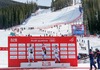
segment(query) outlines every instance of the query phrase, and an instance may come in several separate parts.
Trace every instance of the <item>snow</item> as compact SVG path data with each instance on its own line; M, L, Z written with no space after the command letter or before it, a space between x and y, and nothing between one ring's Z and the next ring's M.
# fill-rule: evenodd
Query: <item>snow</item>
M7 68L8 66L8 51L0 51L0 68Z
M64 25L65 23L68 24L69 22L76 22L76 18L82 18L80 17L79 17L81 13L79 11L79 4L78 4L74 6L70 6L63 9L59 10L55 12L51 12L50 9L40 9L35 13L34 12L31 17L30 15L30 19L29 17L24 23L21 23L23 24L15 27L13 27L9 30L8 28L5 32L5 30L0 30L1 34L0 32L0 38L1 36L0 41L0 46L3 47L7 47L8 44L7 39L8 35L9 37L10 32L13 32L15 28L19 28L21 30L19 31L22 31L22 34L20 34L20 33L16 31L15 33L20 36L21 35L25 36L29 34L34 35L32 36L37 36L38 34L38 36L42 35L43 36L45 35L50 31L55 33L50 33L47 35L54 35L52 36L64 34L68 33L66 34L71 34L71 25ZM56 25L63 25L60 27L60 31L57 30L59 29L53 26ZM31 27L35 28L32 30L27 29L30 27ZM23 30L23 32L20 28L25 28L25 30ZM45 31L42 31L43 29ZM69 32L66 31L69 30ZM33 15L34 13L35 15ZM74 20L75 20L75 21L72 21ZM42 30L40 30L41 28ZM51 28L52 27L54 28Z
M29 17L31 18L29 18L21 25L14 27L13 27L10 29L4 30L0 30L0 47L7 47L8 45L8 37L10 34L10 32L14 32L19 36L25 36L29 34L33 36L45 36L47 35L54 36L69 35L67 36L71 35L72 31L71 30L71 24L77 24L77 23L81 24L83 23L83 19L82 16L79 15L83 15L79 12L79 5L81 4L77 4L77 5L67 7L62 9L55 12L53 12L49 9L40 9L38 10L34 13L32 13L32 16ZM95 48L99 48L100 44L99 43L100 39L96 37L92 38L94 37L88 37L80 38L82 37L77 37L78 40L81 40L77 42L78 49L78 53L84 53L88 54L88 49L87 45L88 47L87 40L91 41L90 42L90 47L93 47L95 50ZM82 49L79 44L80 43L84 45L81 47L85 47L86 49L87 50ZM19 32L15 31L13 30L15 29L19 29ZM84 39L85 43L81 42L82 39L83 41ZM20 28L25 28L24 30L20 30L22 29ZM33 28L35 29L29 29L30 27ZM21 34L20 31L22 32ZM35 14L34 16L33 14L34 14ZM77 18L79 19L76 19Z
M100 45L99 41L100 43L100 38L96 37L82 37L84 38L80 37L76 37L79 38L77 39L81 41L77 42L78 48L78 52L83 53L89 54L88 53L88 41L89 39L90 48L93 47L93 51L95 51L96 48L100 49ZM82 40L86 42L82 44L84 44L84 48L85 46L87 50L82 50L84 49L80 48L79 43L82 43Z
M68 7L58 11L54 12L48 12L40 14L36 16L30 18L30 19L25 26L26 27L33 26L34 27L45 27L59 23L66 22L67 22L67 23L72 21L79 16L80 16L79 7L79 5L75 5L74 7L72 6ZM39 26L37 26L37 25L38 25Z
M37 13L32 13L32 15L23 23L21 24L23 25L16 26L6 30L0 30L0 47L8 47L8 37L10 34L10 32L14 32L19 36L25 36L29 34L33 36L41 36L39 35L44 36L49 35L54 36L69 35L71 35L72 31L71 30L71 25L74 24L82 24L83 22L83 16L82 16L83 14L79 12L79 5L81 4L77 4L77 5L67 7L62 9L55 12L50 11L50 9L40 9L37 11L35 12ZM96 37L77 37L78 43L77 41L78 53L84 53L88 54L88 49L87 45L88 46L87 42L89 39L90 43L90 46L93 47L94 51L96 49L94 48L99 48L100 50L100 42L99 44L100 39ZM5 59L0 58L0 62L2 59L4 62L3 64L1 61L0 66L1 67L8 67L8 62L7 64L8 59L7 61L8 54L7 53L9 52L0 52L0 54L4 54L3 53L5 54L0 57L5 57ZM82 49L79 44L80 43L84 45L81 47L85 47L86 49L87 50ZM13 29L19 29L19 32L17 32L18 31ZM83 39L86 42L82 42ZM24 29L22 31L22 28L26 28ZM33 28L34 29L29 29L29 28ZM22 33L20 33L21 30ZM80 66L82 66L81 64Z

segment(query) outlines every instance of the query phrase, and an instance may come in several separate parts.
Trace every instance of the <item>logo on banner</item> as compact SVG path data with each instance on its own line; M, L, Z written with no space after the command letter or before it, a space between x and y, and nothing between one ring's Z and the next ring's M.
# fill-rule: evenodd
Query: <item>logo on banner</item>
M17 38L12 38L11 37L10 42L17 42Z
M72 38L68 41L73 42L74 40L74 38Z
M51 62L42 62L42 66L51 66Z
M64 65L65 64L60 65L63 67Z

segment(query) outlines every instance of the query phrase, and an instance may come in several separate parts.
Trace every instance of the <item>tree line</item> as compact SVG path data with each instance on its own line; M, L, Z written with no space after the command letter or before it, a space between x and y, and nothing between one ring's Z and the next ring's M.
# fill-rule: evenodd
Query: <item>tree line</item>
M52 7L51 5L52 11L55 11L63 8L68 6L72 5L73 0L52 0Z
M33 2L25 4L19 3L14 2L14 3L8 1L8 4L6 1L6 5L3 1L4 5L1 5L0 3L0 29L4 29L14 26L22 24L25 20L26 19L30 16L32 12L35 12L38 8L37 4L35 3L31 3ZM1 1L3 0L0 0Z
M100 0L82 0L83 9L84 13L83 16L84 24L87 26L87 30L89 30L90 34L100 34Z

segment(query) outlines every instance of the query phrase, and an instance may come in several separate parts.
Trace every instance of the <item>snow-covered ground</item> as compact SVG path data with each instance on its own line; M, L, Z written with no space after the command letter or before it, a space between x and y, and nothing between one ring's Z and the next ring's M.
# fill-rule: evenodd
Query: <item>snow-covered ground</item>
M50 26L56 24L64 22L65 24L65 22L68 23L69 23L74 20L80 16L79 7L79 5L77 5L73 6L75 7L71 6L68 7L55 12L45 12L44 14L42 10L39 15L32 17L34 16L32 16L26 25L22 25L22 27L27 27L31 26L37 28L41 28ZM36 14L37 14L37 13L36 12ZM42 14L41 15L41 13L42 13ZM38 25L38 26L37 27L37 25Z
M51 12L50 9L45 9L47 10L43 9L39 9L37 12L32 14L32 15L32 16L23 23L21 23L23 24L15 27L13 27L9 30L8 28L5 32L5 30L0 30L0 38L1 36L0 41L0 46L5 47L7 47L8 43L7 42L7 37L9 36L10 32L11 32L13 31L18 35L21 36L25 36L29 34L33 35L31 36L35 36L39 35L38 36L42 35L43 36L47 34L49 35L53 35L54 37L54 35L71 34L71 27L70 23L76 24L78 23L82 24L83 23L79 21L82 21L82 15L79 10L79 5L81 4L78 4L74 6L70 6L62 9L55 12ZM17 30L14 31L14 29L18 29L19 29L19 32L17 32ZM20 28L26 28L23 30ZM28 29L30 28L35 28L33 29ZM21 30L22 33L20 33ZM33 14L35 14L34 16Z
M21 36L25 36L31 34L29 35L36 36L41 36L39 35L44 36L49 35L54 36L69 35L71 35L72 31L71 30L71 24L82 24L83 22L82 12L81 14L79 10L79 5L81 4L78 4L74 6L70 6L62 9L55 12L50 11L50 9L39 9L36 13L32 13L32 16L23 23L21 23L23 24L15 27L12 27L12 28L5 30L0 30L0 47L8 47L8 36L9 36L11 32L15 32L17 34L15 35ZM90 46L94 48L99 48L100 44L100 42L99 44L100 39L96 37L77 37L78 40L77 45L78 49L78 53L87 53L88 55L87 40L91 41L90 42ZM0 67L8 67L8 61L7 59L8 55L6 51L0 51ZM83 44L83 46L81 47L86 47L86 50L84 50L84 49L80 47L79 43ZM84 40L84 42L81 41ZM3 58L4 57L6 58ZM5 62L2 62L3 61Z

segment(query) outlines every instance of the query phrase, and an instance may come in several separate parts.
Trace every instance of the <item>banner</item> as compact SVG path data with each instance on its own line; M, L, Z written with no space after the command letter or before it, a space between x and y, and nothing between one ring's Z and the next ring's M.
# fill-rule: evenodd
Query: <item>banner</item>
M8 51L8 47L0 47L0 51Z
M84 35L85 33L85 28L83 24L78 24L76 25L72 25L72 35Z
M54 51L55 45L57 45L59 50L60 50L59 55L60 53L60 57L61 63L70 63L71 66L77 66L77 48L76 41L76 37L72 36L68 36L70 37L8 37L8 66L11 67L20 67L20 63L24 62L28 62L28 50L27 50L29 46L29 44L33 44L32 45L34 49L34 54L33 52L34 58L34 62L41 61L42 61L42 47L41 47L43 43L46 45L47 52L46 61L55 61Z

